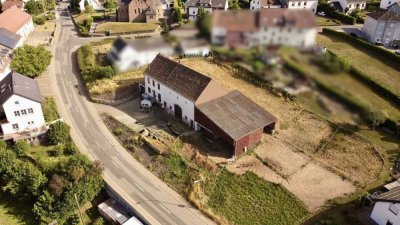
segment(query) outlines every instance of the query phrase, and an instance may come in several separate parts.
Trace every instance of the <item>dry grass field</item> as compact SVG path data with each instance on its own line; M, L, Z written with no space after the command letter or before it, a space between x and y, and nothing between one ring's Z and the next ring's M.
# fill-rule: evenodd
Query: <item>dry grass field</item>
M237 89L270 112L278 118L277 131L273 136L264 135L264 144L257 147L254 151L264 164L260 164L254 156L241 158L235 164L230 166L230 171L241 174L247 171L252 171L267 180L281 183L305 203L311 210L315 210L324 205L327 200L352 193L356 190L354 184L362 186L378 178L383 164L380 157L369 143L355 135L338 133L334 136L336 129L328 122L303 109L295 103L286 101L282 98L276 97L261 88L256 87L243 80L234 77L231 66L219 66L210 60L192 59L180 59L181 63L212 78L229 90ZM317 152L323 146L323 151ZM316 158L311 157L316 153Z

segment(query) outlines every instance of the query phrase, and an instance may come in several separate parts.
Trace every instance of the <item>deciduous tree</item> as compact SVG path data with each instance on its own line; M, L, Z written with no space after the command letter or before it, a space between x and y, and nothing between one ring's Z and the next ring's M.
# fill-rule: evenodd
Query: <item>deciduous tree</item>
M12 59L11 66L12 70L32 78L36 77L42 74L47 68L51 61L52 56L50 52L46 50L43 46L38 46L36 47L28 45L23 46L18 48L14 51L13 61Z

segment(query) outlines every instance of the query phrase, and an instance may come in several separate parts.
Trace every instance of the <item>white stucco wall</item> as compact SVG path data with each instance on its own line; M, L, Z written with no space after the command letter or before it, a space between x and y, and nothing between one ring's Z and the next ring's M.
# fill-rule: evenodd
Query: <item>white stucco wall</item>
M290 1L288 4L288 8L291 9L309 9L316 13L318 4L318 1Z
M148 95L153 96L153 92L154 90L156 100L158 101L158 94L162 95L161 96L161 104L163 105L165 100L166 104L165 110L170 114L174 116L174 104L179 105L182 110L182 121L190 125L190 121L192 120L195 126L194 117L194 102L187 99L168 87L149 76L145 73L145 91ZM158 85L160 85L160 89L158 89ZM154 86L152 85L154 80Z
M397 2L397 0L381 0L380 4L380 8L386 9L391 5Z
M156 56L159 52L160 53L165 56L170 56L174 53L172 47L154 49L143 51L140 52L128 45L119 53L119 58L121 58L117 61L114 61L115 66L122 72L142 66L149 64ZM116 52L114 48L112 51Z
M17 95L12 95L3 105L3 107L8 123L1 124L1 129L2 127L3 134L10 134L24 131L28 131L45 125L44 117L40 103L31 100ZM15 129L11 126L14 124L18 124L19 129ZM19 116L15 116L15 111L19 111ZM21 110L26 110L26 114L24 115ZM29 109L33 109L33 113L29 113Z
M400 225L400 213L397 213L397 215L393 212L389 210L390 205L391 206L400 210L400 204L394 204L387 202L376 202L373 210L371 214L371 218L379 225L386 225L389 220L393 225Z
M314 45L316 40L317 28L307 29L299 29L286 27L286 28L271 27L267 27L260 30L259 35L259 43L265 45L283 45L297 47L308 47Z
M16 33L22 37L21 39L22 43L28 35L33 32L34 28L34 24L32 19L30 19L26 24L19 29Z

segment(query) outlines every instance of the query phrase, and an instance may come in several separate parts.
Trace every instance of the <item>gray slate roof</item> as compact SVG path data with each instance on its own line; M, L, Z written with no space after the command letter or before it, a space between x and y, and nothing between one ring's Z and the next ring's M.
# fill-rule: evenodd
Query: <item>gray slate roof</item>
M276 118L257 104L237 90L234 90L221 97L199 105L195 107L210 119L216 125L234 140L237 140L261 128L263 128L275 122Z
M4 104L13 94L41 103L41 95L39 87L36 80L30 78L21 74L15 72L11 72L13 73L8 74L4 79L0 81L0 104Z
M175 91L189 100L195 102L199 97L212 79L204 75L185 66L178 63L159 54L158 54L148 67L144 73L151 77Z
M4 46L11 49L15 49L21 38L21 36L13 32L8 30L5 28L0 28L0 45Z
M372 197L373 200L377 201L392 202L396 203L400 203L400 186L396 187L395 187L386 192L383 193L377 196Z

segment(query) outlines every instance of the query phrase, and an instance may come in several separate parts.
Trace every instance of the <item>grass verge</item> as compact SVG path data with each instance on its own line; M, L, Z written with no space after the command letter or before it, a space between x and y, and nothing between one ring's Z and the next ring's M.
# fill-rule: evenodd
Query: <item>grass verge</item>
M95 32L98 33L111 31L109 32L114 33L121 33L140 32L151 32L155 31L158 27L158 24L154 23L136 23L116 22L107 22L101 24L97 26Z

